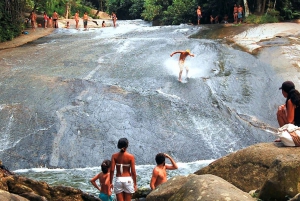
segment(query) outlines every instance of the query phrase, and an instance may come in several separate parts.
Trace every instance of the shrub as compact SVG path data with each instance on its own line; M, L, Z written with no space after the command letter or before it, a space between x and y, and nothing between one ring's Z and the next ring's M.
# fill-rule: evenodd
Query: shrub
M245 22L248 23L257 24L270 23L274 23L279 22L280 16L278 14L280 13L276 11L277 12L269 12L263 15L250 15L246 18Z

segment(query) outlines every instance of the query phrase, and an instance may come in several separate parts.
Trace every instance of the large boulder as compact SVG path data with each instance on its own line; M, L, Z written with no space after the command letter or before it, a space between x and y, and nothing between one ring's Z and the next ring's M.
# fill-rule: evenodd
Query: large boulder
M168 201L169 198L178 191L185 182L187 182L188 178L185 176L176 176L170 179L166 182L160 185L154 190L149 194L147 195L146 200L147 201Z
M252 198L249 194L244 192L221 178L213 175L198 175L192 174L184 179L175 179L176 184L175 187L171 184L174 184L174 180L170 180L162 185L157 189L153 191L147 196L146 201L193 201L197 200L214 201L218 200L221 201L225 201L229 200L234 201L253 201L257 199Z
M260 143L238 151L215 161L206 167L194 173L198 175L208 174L212 174L220 177L242 190L246 192L256 189L260 189L258 196L261 199L265 201L278 200L286 200L287 197L293 197L300 192L300 148L292 147L284 147L282 143Z
M6 191L2 190L0 190L0 200L3 201L29 201L29 200L25 198L15 194L12 194Z
M37 181L24 177L14 174L0 167L0 200L10 200L15 201L13 200L26 201L28 200L33 201L92 201L101 201L100 199L81 191L82 190L70 187L60 186L50 186L46 183Z

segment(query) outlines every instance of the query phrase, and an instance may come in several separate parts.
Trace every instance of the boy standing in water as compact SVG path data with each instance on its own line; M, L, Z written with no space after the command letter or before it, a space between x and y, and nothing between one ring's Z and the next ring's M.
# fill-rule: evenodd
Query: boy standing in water
M191 56L194 57L194 54L191 54L189 49L185 50L187 51L177 51L173 52L170 56L172 57L175 54L180 53L179 62L179 69L180 67L179 77L178 81L181 82L182 80L182 73L184 66L186 70L186 75L188 78L188 73L189 69L188 67L184 65L185 60L187 56Z
M103 201L112 201L112 193L111 188L112 190L112 185L110 182L110 171L111 161L109 160L104 160L101 165L101 168L102 172L101 172L92 178L90 181L94 187L98 189L100 191L99 198ZM96 180L98 180L99 178L100 187L96 184Z
M166 182L167 180L167 175L166 170L173 170L178 169L178 167L176 163L173 159L172 157L167 154L163 153L158 153L155 158L157 165L153 170L152 177L150 182L150 186L153 191L158 185L159 185ZM165 158L167 158L171 161L172 165L166 164L165 163Z

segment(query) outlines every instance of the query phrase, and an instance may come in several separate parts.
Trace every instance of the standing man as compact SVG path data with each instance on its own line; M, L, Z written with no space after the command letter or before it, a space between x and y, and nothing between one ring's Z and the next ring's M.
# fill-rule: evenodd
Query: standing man
M155 158L157 165L153 170L152 177L150 182L150 186L153 191L158 185L159 185L166 182L167 180L167 174L166 170L173 170L178 169L178 167L176 163L173 159L172 157L167 154L163 153L158 153ZM165 164L165 158L167 158L171 161L172 165L168 164Z
M87 30L88 17L87 12L85 12L83 18L84 30Z
M31 25L34 32L35 30L35 26L37 17L34 11L32 11L29 18L31 22Z
M79 12L78 10L75 14L75 16L74 19L75 17L76 28L78 31L79 17Z
M238 6L237 8L236 4L234 4L233 13L234 23L237 23L238 11Z
M238 7L238 18L240 24L242 22L243 12L243 8L240 4Z
M58 28L58 20L57 22L58 18L58 15L56 11L55 10L52 16L53 24L54 24L54 28Z
M178 53L180 54L179 61L179 67L180 69L178 81L181 82L182 80L182 73L184 66L186 69L186 77L188 77L188 73L189 69L188 66L185 66L184 63L187 56L191 56L194 57L194 54L191 54L189 49L185 50L187 51L177 51L173 52L170 56L172 57L173 55Z
M202 17L201 7L199 5L196 12L197 14L198 25L200 25L200 21Z

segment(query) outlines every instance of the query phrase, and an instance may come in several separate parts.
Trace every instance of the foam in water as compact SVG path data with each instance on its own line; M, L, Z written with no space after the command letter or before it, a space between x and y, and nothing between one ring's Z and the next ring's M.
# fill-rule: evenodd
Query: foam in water
M41 180L46 182L50 185L62 185L69 186L80 189L84 191L95 195L96 197L99 193L98 190L93 187L89 181L92 177L100 172L102 168L98 167L77 168L71 169L49 169L45 167L40 167L42 168L20 169L13 172L37 180ZM172 177L179 175L183 175L184 176L193 173L198 170L206 166L215 160L200 160L202 161L197 161L186 163L177 162L178 168L179 169L175 170L167 171L169 180ZM152 175L152 171L155 165L137 165L136 167L138 188L147 187L145 188L150 188L150 180Z

